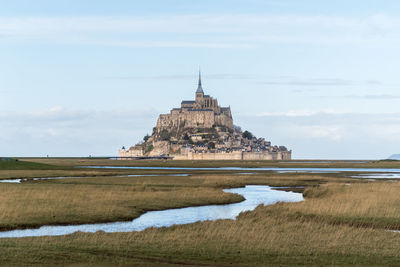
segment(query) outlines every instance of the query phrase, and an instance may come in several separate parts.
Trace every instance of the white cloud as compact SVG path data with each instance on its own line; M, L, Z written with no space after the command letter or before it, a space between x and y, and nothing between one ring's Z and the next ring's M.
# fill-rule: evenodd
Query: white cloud
M265 117L270 116L274 117L277 116L296 117L311 116L317 114L317 112L316 111L308 110L288 110L290 111L280 112L264 112L256 115L259 117Z
M126 17L104 16L64 17L0 17L0 41L29 41L27 40L76 44L120 46L187 47L245 47L249 48L275 42L284 43L325 43L354 44L367 43L379 45L394 45L400 43L400 18L379 14L363 18L328 16L305 16L283 15L253 15L241 14L213 15L196 14L198 15L142 16Z
M118 148L135 144L155 126L159 112L151 109L136 110L132 109L107 110L71 109L60 106L55 106L47 109L14 113L14 112L0 113L0 124L3 128L0 132L0 146L2 155L13 156L72 156L105 155L115 155ZM289 149L293 149L295 157L346 158L382 158L394 153L400 153L395 149L400 147L400 127L399 120L400 114L396 113L366 114L345 112L338 110L310 110L304 109L278 112L261 116L239 117L235 119L236 123L244 129L249 130L257 136L266 138L277 145L286 145Z
M360 113L344 112L337 110L315 111L317 110L299 110L295 111L283 111L270 114L265 114L268 116L255 116L237 117L237 122L242 128L250 131L257 136L261 136L271 140L273 144L284 145L293 150L293 154L295 158L368 159L379 159L386 158L392 154L399 153L400 141L400 113Z
M344 138L345 132L345 127L341 125L298 125L294 127L293 128L289 133L293 135L301 136L305 138L316 138L329 139L335 141L339 141Z
M378 100L395 100L400 98L400 95L384 94L371 94L367 95L350 95L342 96L346 98L361 99Z
M352 81L340 79L314 79L303 79L301 80L293 77L291 78L287 77L289 78L279 80L263 82L261 82L262 84L273 85L279 85L300 86L347 86L352 85Z
M0 114L0 125L2 125L2 131L0 131L0 146L2 155L15 156L41 156L49 154L55 156L86 156L90 154L95 155L115 155L118 148L123 145L129 146L134 144L140 140L146 133L150 132L156 121L158 112L151 109L133 110L135 109L105 110L80 110L70 109L60 106L55 106L50 108L41 110L13 112L4 112Z
M308 117L318 115L335 115L344 114L348 113L348 112L329 109L323 110L317 110L303 109L299 109L297 110L281 111L267 112L263 112L259 114L255 115L258 117Z

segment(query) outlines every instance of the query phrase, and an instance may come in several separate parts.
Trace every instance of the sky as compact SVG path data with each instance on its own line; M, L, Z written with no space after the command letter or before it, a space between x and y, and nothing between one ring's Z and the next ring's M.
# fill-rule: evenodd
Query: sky
M204 92L217 98L222 106L231 106L235 124L259 137L264 137L277 145L284 145L293 151L293 159L383 159L400 152L400 82L399 78L400 58L400 1L356 0L323 1L311 0L150 0L146 1L124 0L107 1L103 0L0 0L0 156L116 156L119 148L136 144L155 126L158 115L180 105L181 100L193 100L197 84L198 70L201 66Z

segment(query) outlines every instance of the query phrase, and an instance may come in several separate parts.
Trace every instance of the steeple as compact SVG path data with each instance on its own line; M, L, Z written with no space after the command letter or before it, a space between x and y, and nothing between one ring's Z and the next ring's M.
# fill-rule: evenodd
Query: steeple
M197 93L195 94L200 93L204 94L202 87L201 78L201 73L199 68L199 74L198 87L196 92Z

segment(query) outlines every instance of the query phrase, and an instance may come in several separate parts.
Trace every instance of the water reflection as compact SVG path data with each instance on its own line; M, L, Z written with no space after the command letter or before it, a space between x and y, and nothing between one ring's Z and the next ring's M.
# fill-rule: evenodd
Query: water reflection
M0 180L0 183L21 183L21 179L3 179L5 180Z
M382 173L378 174L374 173L376 174L366 174L350 176L353 178L368 179L400 179L400 173Z
M72 179L93 178L101 178L116 177L120 178L129 177L156 177L167 176L182 177L186 177L191 175L189 174L137 174L133 175L126 175L106 176L75 176L55 177L39 177L35 178L15 179L10 179L0 180L0 183L17 183L28 182L31 180L35 181L44 180L49 180L68 179Z

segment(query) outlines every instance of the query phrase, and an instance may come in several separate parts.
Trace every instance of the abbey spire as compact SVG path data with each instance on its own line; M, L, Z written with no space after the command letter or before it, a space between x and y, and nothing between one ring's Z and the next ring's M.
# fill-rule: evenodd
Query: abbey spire
M204 94L202 87L201 78L201 72L199 69L199 74L198 87L196 93L196 94L199 93Z

